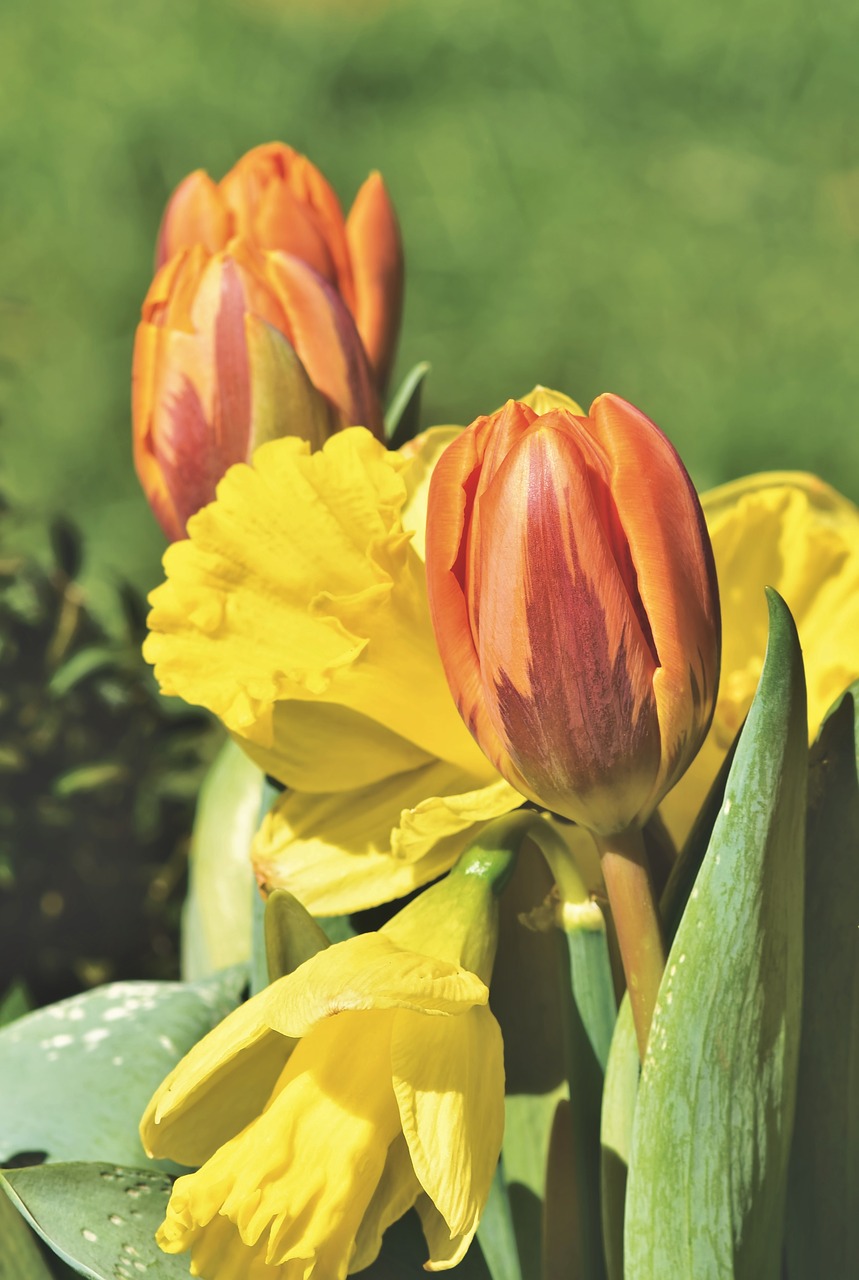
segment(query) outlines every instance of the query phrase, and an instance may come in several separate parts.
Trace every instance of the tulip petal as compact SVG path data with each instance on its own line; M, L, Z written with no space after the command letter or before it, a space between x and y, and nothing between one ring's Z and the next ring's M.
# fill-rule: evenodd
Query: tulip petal
M264 1262L273 1276L306 1276L314 1272L331 1280L344 1280L362 1220L383 1175L390 1145L400 1132L389 1072L391 1015L383 1012L348 1015L327 1021L297 1047L265 1111L238 1136L220 1148L198 1172L177 1180L157 1242L169 1253L191 1248L193 1268L214 1280L236 1274L222 1266L221 1249L234 1235L223 1232L223 1219L229 1219L242 1241L248 1276ZM226 1251L230 1268L236 1254Z
M635 606L616 546L606 537L606 487L597 467L587 464L588 445L569 428L575 420L561 410L544 415L509 451L493 475L486 459L471 525L469 591L475 593L472 619L488 712L505 747L505 771L510 780L524 779L520 789L550 808L600 831L620 830L634 820L650 792L659 764L659 736L652 687L655 659Z
M267 988L266 1018L271 1028L290 1038L304 1036L327 1019L348 1011L400 1008L427 1014L459 1014L488 1000L488 989L477 976L450 963L403 949L379 933L358 935L321 951L290 974Z
M476 789L473 781L451 766L437 762L404 774L399 774L357 791L338 791L323 796L287 791L266 818L254 842L252 854L257 877L267 889L287 888L316 915L346 914L406 895L446 871L486 822L523 804L523 797L502 780Z
M265 254L265 271L267 282L275 295L286 318L286 330L313 384L341 410L345 425L363 425L380 439L383 433L381 408L365 352L351 315L337 291L309 266L298 258L284 253Z
M366 716L430 754L454 763L476 778L491 780L492 772L462 727L449 697L428 619L423 565L409 546L398 517L405 496L397 459L363 430L351 430L333 437L321 452L310 456L307 445L294 439L275 440L258 450L252 467L234 466L218 486L218 500L190 520L188 541L174 544L164 556L167 581L151 595L150 635L144 650L164 690L211 709L237 737L267 749L274 741L276 703L288 700L332 703ZM318 790L329 790L334 781L320 758Z
M439 426L428 429L406 443L398 452L406 462L402 474L407 493L402 513L403 528L413 534L412 545L422 560L426 560L426 530L430 482L435 468L448 446L462 434L462 428L457 426Z
M762 668L767 640L767 612L763 587L772 585L787 602L795 619L803 649L808 690L809 734L813 738L825 713L839 694L859 675L859 510L847 499L813 475L778 471L745 477L702 496L719 579L723 618L722 676L712 726L696 759L659 807L676 842L682 844L735 735L749 709Z
M594 435L602 444L611 462L611 491L638 575L638 585L660 663L653 680L662 740L662 761L645 818L670 785L678 769L691 759L707 732L718 682L720 629L717 585L711 548L695 490L672 444L644 414L614 395L603 395L593 403L590 418Z
M293 347L275 327L249 313L245 320L251 387L251 419L249 437L248 456L263 443L288 435L296 435L308 441L312 450L320 449L339 425L334 407L313 385Z
M266 990L237 1008L192 1048L165 1079L149 1103L140 1125L141 1139L150 1156L167 1156L189 1166L200 1165L221 1145L243 1129L263 1107L296 1042L271 1030L266 1018L269 1003Z
M346 234L352 265L355 294L354 313L357 327L380 388L386 387L393 362L402 314L404 270L402 241L396 216L381 175L374 171L366 180L357 194L346 223Z
M208 253L215 253L225 245L230 235L230 218L217 184L202 170L197 170L186 177L175 190L169 201L159 230L156 251L156 268L160 267L178 252L198 244L203 246Z
M418 1031L415 1014L400 1011L394 1018L391 1051L394 1085L402 1126L418 1180L447 1224L449 1242L441 1258L430 1240L431 1262L453 1264L462 1257L475 1231L496 1169L504 1127L503 1091L504 1087L503 1050L500 1028L488 1008L476 1008L458 1017L423 1021Z

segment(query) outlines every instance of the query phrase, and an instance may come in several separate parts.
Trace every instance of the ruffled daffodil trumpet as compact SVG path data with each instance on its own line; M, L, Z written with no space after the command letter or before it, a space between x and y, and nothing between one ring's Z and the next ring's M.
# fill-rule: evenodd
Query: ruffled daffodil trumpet
M261 442L285 435L300 435L316 447L341 427L357 423L381 434L381 410L365 353L352 319L339 294L307 263L292 255L261 250L237 239L211 256L200 244L173 255L157 274L145 300L134 346L132 405L135 465L145 494L169 538L184 538L187 518L214 498L216 483L231 464L248 459Z
M265 822L252 850L257 876L265 888L287 888L317 915L340 914L402 896L447 871L482 824L523 804L523 796L502 780L465 730L449 694L429 619L422 542L427 474L452 431L431 431L402 454L388 451L365 430L355 428L334 435L318 453L298 439L274 440L256 451L252 466L233 466L219 485L217 500L189 521L189 539L173 544L164 559L167 581L153 593L146 652L164 691L213 710L257 764L288 787Z
M323 950L233 1013L191 1051L156 1092L140 1126L149 1153L202 1167L176 1182L157 1241L170 1254L191 1250L193 1273L216 1280L338 1280L369 1265L378 1254L385 1229L415 1205L426 1237L430 1271L451 1268L462 1259L477 1227L499 1156L503 1127L504 1072L500 1030L486 1002L498 931L495 895L509 874L510 854L464 858L447 879L429 889L375 934L362 935Z
M269 143L250 150L218 184L200 169L181 181L167 204L158 239L157 264L161 266L179 251L201 244L210 254L222 249L237 235L263 250L279 250L301 259L336 290L353 317L380 387L383 391L393 361L401 319L404 272L402 246L395 212L380 174L374 171L360 188L347 219L333 190L313 162L283 143Z

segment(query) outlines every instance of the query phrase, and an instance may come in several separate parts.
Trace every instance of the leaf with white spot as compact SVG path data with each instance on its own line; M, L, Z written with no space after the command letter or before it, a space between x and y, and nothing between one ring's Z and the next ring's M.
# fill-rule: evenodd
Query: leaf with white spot
M182 1056L236 1005L247 977L243 968L233 968L194 984L154 982L116 982L25 1015L0 1031L0 1165L11 1163L19 1153L44 1153L46 1160L103 1160L134 1166L149 1165L137 1133L139 1119L153 1092Z
M0 1179L14 1204L54 1252L77 1271L92 1280L179 1280L188 1277L188 1257L164 1255L154 1241L155 1230L162 1223L172 1183L166 1175L149 1169L126 1168L102 1163L63 1163L6 1171Z

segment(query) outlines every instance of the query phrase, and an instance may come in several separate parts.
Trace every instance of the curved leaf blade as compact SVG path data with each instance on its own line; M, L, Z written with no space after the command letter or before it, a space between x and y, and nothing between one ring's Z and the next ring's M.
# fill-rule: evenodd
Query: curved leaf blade
M664 1276L774 1280L780 1274L785 1188L795 1097L801 1011L804 829L807 768L807 720L802 661L795 626L785 603L769 591L770 635L763 672L727 783L724 803L668 958L637 1096L627 1194L624 1248L626 1280L664 1280Z

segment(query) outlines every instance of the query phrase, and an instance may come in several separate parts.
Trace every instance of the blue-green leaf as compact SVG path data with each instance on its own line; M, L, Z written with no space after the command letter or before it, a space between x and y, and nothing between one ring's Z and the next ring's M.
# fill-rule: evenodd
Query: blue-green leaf
M688 1276L697 1279L773 1280L780 1275L786 1177L795 1098L801 1010L804 827L807 766L806 704L801 655L793 621L781 597L769 592L770 636L762 677L729 775L724 803L669 955L637 1095L627 1195L624 1249L626 1280L655 1280Z
M423 382L430 368L428 362L419 362L406 375L393 397L389 408L385 415L385 437L390 449L397 449L414 437L420 429L420 413Z
M28 1225L6 1195L0 1194L0 1280L51 1280L51 1275Z
M790 1280L859 1276L859 986L859 686L855 684L827 717L812 751L809 784L806 879L804 1007L795 1125L790 1168L786 1230L787 1274Z
M48 1160L106 1160L134 1166L148 1164L137 1133L139 1119L154 1090L182 1056L235 1006L247 977L242 969L232 969L201 983L116 982L25 1015L0 1030L0 1165L22 1152L43 1152Z
M111 1164L74 1162L5 1171L0 1179L14 1204L57 1255L79 1273L94 1280L136 1280L147 1275L152 1280L186 1280L189 1273L187 1256L170 1256L160 1252L153 1235L163 1219L171 1187L170 1178L151 1169L127 1168Z

